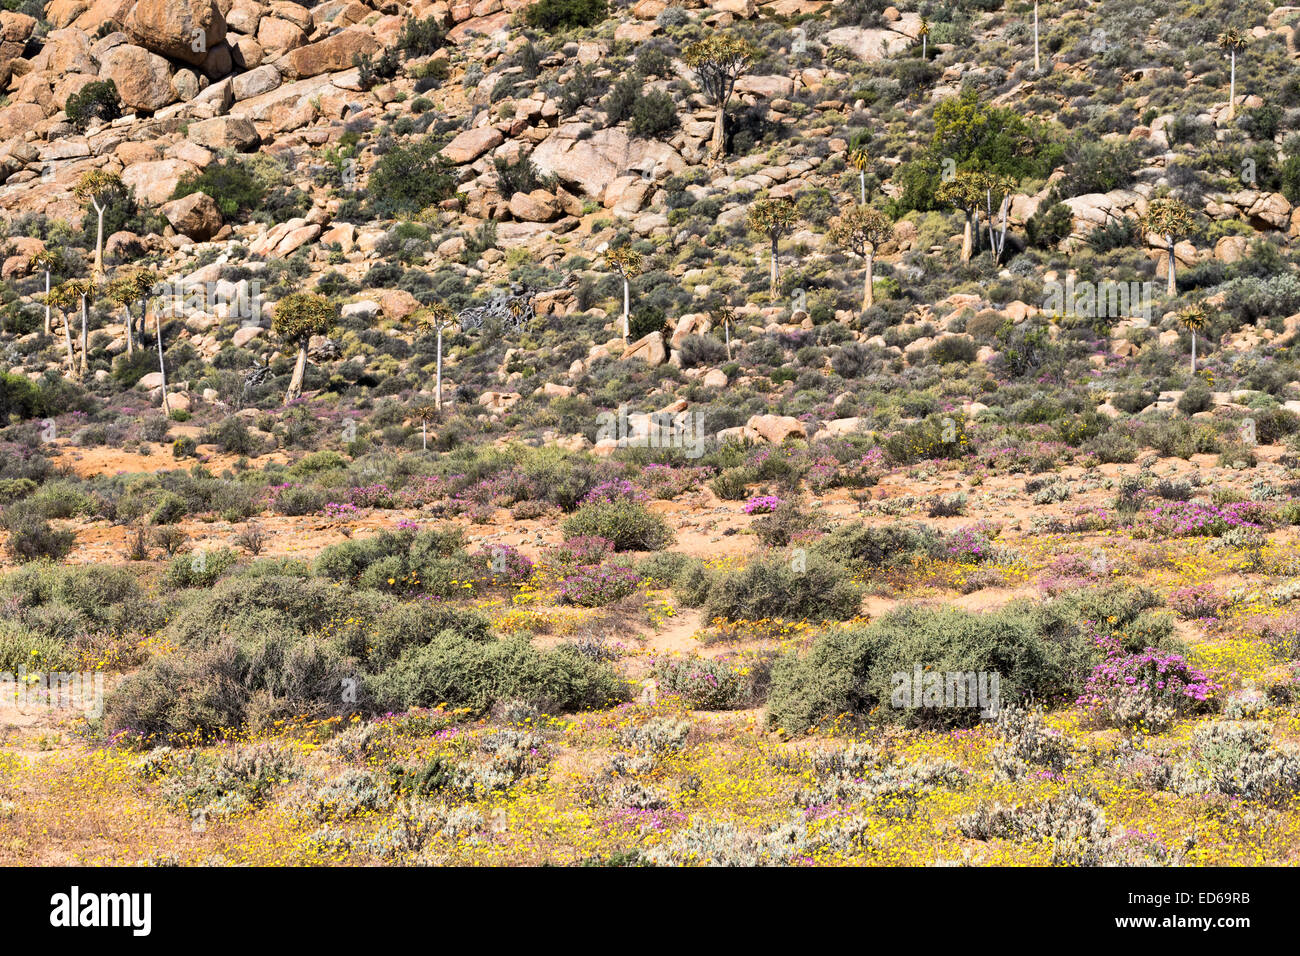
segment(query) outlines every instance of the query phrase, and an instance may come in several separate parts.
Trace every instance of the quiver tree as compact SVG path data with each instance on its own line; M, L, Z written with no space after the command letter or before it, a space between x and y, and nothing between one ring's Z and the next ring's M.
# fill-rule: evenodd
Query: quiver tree
M1143 229L1147 232L1160 236L1166 243L1168 258L1167 295L1173 297L1176 293L1175 262L1175 246L1177 238L1187 236L1194 225L1190 208L1182 201L1172 198L1160 198L1151 202L1141 221Z
M122 191L124 187L121 179L115 174L99 169L92 169L83 174L74 189L75 194L78 198L89 201L97 216L97 230L94 267L93 271L97 281L103 274L104 216L112 196Z
M642 256L628 245L610 249L605 254L605 259L609 268L621 277L623 288L622 336L624 343L628 342L630 327L630 279L640 273L642 266Z
M729 304L723 304L713 308L710 312L710 318L714 325L723 327L728 361L732 360L731 330L736 318L735 310Z
M1197 337L1209 324L1211 316L1209 310L1200 301L1184 307L1178 314L1178 320L1191 333L1191 372L1194 376L1196 372L1197 346Z
M792 231L798 220L798 214L793 200L786 198L757 199L749 208L747 219L750 229L768 239L770 243L770 279L769 286L772 296L776 295L778 276L778 244L780 239Z
M293 374L283 403L288 404L300 397L307 363L309 342L313 335L324 335L332 328L336 320L334 305L325 297L314 293L298 292L285 295L276 305L271 328L280 339L298 350Z
M131 308L134 303L146 301L153 282L152 275L145 270L139 269L117 277L110 281L105 288L105 296L116 305L121 306L124 311L124 329L126 345L128 355L133 355L135 340L135 324Z
M893 236L893 225L885 214L871 207L860 205L845 212L832 223L828 236L831 242L846 252L864 260L866 268L864 282L863 311L870 309L874 303L873 274L874 257L880 245Z
M715 121L711 146L711 156L717 160L725 154L725 111L738 79L748 71L756 53L748 42L732 33L716 32L702 40L687 45L683 52L684 60L696 73L701 87L716 107Z
M930 25L927 17L922 16L918 27L917 34L922 43L922 51L921 56L924 61L927 57L927 46L928 36L930 32Z
M441 415L440 406L433 403L425 402L414 407L411 412L410 419L420 424L422 437L422 450L427 450L427 427L429 423L438 421Z
M79 363L74 358L70 320L64 317L65 339L70 369L80 378L84 378L87 370L88 340L88 301L96 292L96 285L92 280L75 279L68 280L56 287L48 298L65 313L79 305L81 314L80 347L81 351Z
M992 257L995 266L1000 263L1005 246L1011 197L1016 185L1015 181L1009 177L995 175L986 177L986 203L988 230ZM994 208L998 210L995 215Z
M962 263L969 262L972 256L974 228L980 205L985 202L988 189L988 180L982 173L958 170L951 179L940 184L935 194L936 201L963 211L965 218L961 258Z
M436 303L417 315L417 320L421 327L433 331L436 335L436 378L435 407L437 411L441 412L443 401L442 377L443 359L443 343L444 331L456 324L457 316L445 303Z
M53 270L61 265L61 256L49 250L44 250L32 256L29 262L30 267L44 272L45 311L44 324L44 334L48 336L52 332L51 317L51 304L49 298L51 287L51 278Z
M58 284L42 297L47 305L51 305L59 310L63 327L69 374L74 374L76 365L71 330L71 323L66 314L69 310L75 308L79 297L74 283L70 281Z
M1245 49L1247 42L1246 36L1235 28L1230 28L1218 36L1218 44L1220 48L1228 52L1230 59L1230 92L1227 119L1232 120L1235 116L1235 73L1236 57L1239 52Z
M870 165L870 156L864 148L859 147L850 151L848 155L848 164L858 171L860 184L860 204L866 205L865 174Z

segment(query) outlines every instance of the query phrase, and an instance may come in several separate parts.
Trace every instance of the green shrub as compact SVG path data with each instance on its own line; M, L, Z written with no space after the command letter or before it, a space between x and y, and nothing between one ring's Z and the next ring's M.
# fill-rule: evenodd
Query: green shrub
M41 559L61 560L71 551L76 539L75 533L69 530L56 530L35 511L25 506L29 502L23 502L18 505L10 506L0 518L0 528L8 532L7 551L16 561L25 562Z
M1063 240L1071 234L1073 227L1073 216L1069 207L1059 202L1037 210L1026 223L1026 237L1030 245L1042 249L1054 249Z
M814 555L796 552L793 557L771 556L756 559L739 571L715 577L710 585L705 606L705 619L720 618L734 621L778 618L789 621L808 620L844 620L857 614L860 606L860 595L844 568Z
M882 446L890 459L897 464L909 464L928 459L961 457L973 449L965 430L966 424L964 417L948 418L933 415L923 420L907 425L900 431L886 438Z
M186 175L178 181L171 198L178 199L199 192L205 193L215 201L225 218L239 217L259 207L266 197L267 190L247 162L233 156L207 166L200 172Z
M666 92L658 90L653 90L639 98L632 110L631 129L635 135L645 138L659 138L677 128L678 122L677 108L671 95Z
M356 676L353 670L327 647L313 641L278 633L241 643L231 639L186 653L153 658L140 670L126 678L105 700L105 726L111 733L129 731L152 743L198 743L246 725L261 729L288 717L324 718L362 709L344 700L343 687Z
M551 32L572 28L590 27L606 19L609 14L607 0L540 0L526 8L525 21L528 26Z
M209 587L237 562L238 556L232 549L222 548L212 552L198 551L173 555L164 578L168 584L175 588Z
M113 80L89 82L77 92L68 97L64 109L68 119L78 130L85 131L95 119L105 124L121 117L121 100Z
M367 686L380 708L397 709L444 704L469 708L476 714L486 713L495 703L510 700L526 701L547 712L608 707L628 698L626 684L608 664L598 663L565 646L549 651L538 650L524 637L482 642L444 633L423 646L410 648L391 666L368 681Z
M562 523L562 531L565 537L597 536L611 541L617 551L653 551L662 549L674 540L674 535L664 519L637 502L625 499L588 504L581 507Z
M903 607L867 626L827 631L803 654L791 653L778 660L773 668L769 707L769 722L786 733L801 733L822 720L846 714L859 723L871 720L919 726L954 726L975 724L980 718L979 708L939 707L901 708L894 705L895 675L913 676L917 667L940 673L997 673L1000 703L1018 701L1031 695L1040 702L1072 697L1081 690L1091 646L1079 629L1060 627L1060 619L1022 601L994 612L973 613L953 608Z
M431 136L410 145L396 146L383 155L370 171L367 188L367 208L372 218L387 219L413 215L454 195L456 182L445 159L438 152L440 143Z

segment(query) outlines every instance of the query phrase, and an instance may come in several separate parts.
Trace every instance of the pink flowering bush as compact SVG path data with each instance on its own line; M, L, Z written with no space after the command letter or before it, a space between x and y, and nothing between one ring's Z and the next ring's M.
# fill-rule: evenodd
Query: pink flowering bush
M741 669L722 661L695 657L680 658L661 658L654 663L653 676L664 693L680 695L693 709L719 710L743 707L748 703L750 679Z
M1156 533L1167 537L1218 536L1233 528L1262 528L1266 526L1268 511L1257 502L1238 502L1221 507L1193 501L1163 503L1141 515L1141 522Z
M1209 585L1198 585L1175 590L1169 595L1168 606L1183 619L1196 619L1217 618L1229 602L1226 598L1219 594Z
M386 484L378 483L369 485L350 488L347 493L347 499L349 503L359 508L371 508L390 509L396 506L398 498Z
M994 545L986 529L978 524L954 530L948 537L945 546L946 553L954 560L966 563L979 563L991 559L994 554Z
M1107 651L1106 660L1095 666L1077 703L1089 709L1097 719L1111 726L1137 728L1148 732L1165 730L1178 717L1208 709L1209 702L1221 686L1178 654L1168 653L1149 647L1138 653L1124 653L1116 637L1098 637L1097 643Z
M484 564L493 584L518 584L528 580L533 571L533 562L514 547L507 545L493 545L477 553L476 558Z
M567 538L559 545L548 550L545 556L548 563L557 567L570 567L600 564L614 549L614 543L606 538L590 535Z
M584 607L602 607L633 594L641 584L641 576L631 568L621 565L580 566L562 579L559 592L562 601Z
M581 505L600 504L605 504L628 501L643 503L649 501L649 495L642 489L627 479L621 478L602 482L591 489L581 500Z
M744 513L749 515L773 513L782 505L783 499L774 495L764 495L751 498L744 507Z
M643 467L640 482L652 498L663 500L670 500L686 492L703 486L717 469L701 467L677 467L664 464L653 463Z

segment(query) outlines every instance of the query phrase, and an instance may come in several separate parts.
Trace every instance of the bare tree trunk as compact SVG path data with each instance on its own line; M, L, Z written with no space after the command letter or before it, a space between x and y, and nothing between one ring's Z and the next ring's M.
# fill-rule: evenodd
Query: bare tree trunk
M860 202L864 205L866 204L865 191L865 170L860 170Z
M624 300L623 311L623 339L625 346L628 342L630 331L629 313L630 309L630 292L628 279L625 275L623 278L623 296Z
M1194 328L1191 333L1191 372L1194 376L1196 372L1196 358L1197 334Z
M972 254L972 221L971 214L967 212L965 221L961 259L963 263L969 262Z
M1041 73L1041 68L1039 46L1039 10L1038 3L1035 1L1034 8L1034 67L1035 73Z
M437 329L436 362L436 407L440 412L442 408L442 364L443 360L442 351L442 347L443 331L441 325Z
M300 345L292 377L286 393L284 404L290 403L301 395L307 360L307 350L308 344L305 339Z
M1228 113L1228 119L1231 120L1235 118L1235 50L1230 50L1230 95Z
M51 307L48 298L51 288L51 273L48 267L45 271L45 291L46 297L44 327L44 333L46 336L50 335L52 330L51 319Z
M81 350L79 370L79 376L84 379L87 370L88 346L88 318L87 297L83 295L81 299L81 325L80 346Z
M731 361L732 357L732 351L730 329L730 321L724 323L724 329L728 361Z
M774 235L771 239L770 285L770 292L775 297L778 279L778 240Z
M1167 295L1173 298L1176 294L1175 255L1174 240L1172 234L1167 234L1166 237L1168 249L1168 262Z
M874 305L874 284L873 275L874 255L867 255L866 262L864 288L863 311L869 310Z
M66 314L61 314L61 319L63 326L70 375L75 372L76 367L70 320Z
M161 404L164 415L169 416L170 412L168 399L166 373L164 357L163 341L161 331L161 320L160 315L156 310L155 315L155 334L159 359L160 373L162 381Z
M104 215L106 210L106 206L102 206L97 200L93 203L97 213L97 234L94 271L97 279L103 275L103 235Z
M124 330L126 341L127 355L132 356L134 351L133 330L133 319L129 305L124 305L125 313Z
M718 105L715 121L711 146L711 156L715 159L721 159L725 153L725 101Z
M422 450L427 451L427 421L422 421Z

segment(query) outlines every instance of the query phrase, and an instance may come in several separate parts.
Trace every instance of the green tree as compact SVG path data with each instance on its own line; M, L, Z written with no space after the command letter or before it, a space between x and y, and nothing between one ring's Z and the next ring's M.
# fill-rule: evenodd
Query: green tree
M456 185L448 162L437 153L438 143L430 136L409 146L397 146L385 153L371 169L367 183L367 203L374 218L390 218L411 216L452 196Z
M643 261L642 256L628 245L606 251L605 258L607 265L621 277L623 286L622 338L626 345L629 335L630 289L630 279L640 273Z
M786 198L767 198L757 200L749 207L747 219L750 229L768 239L770 243L770 294L776 295L778 276L778 245L780 238L791 232L798 221L798 214L792 199Z
M1167 295L1173 297L1176 293L1175 262L1175 246L1177 238L1187 236L1194 227L1190 208L1180 200L1172 198L1161 198L1151 202L1146 213L1141 220L1142 226L1146 232L1158 235L1165 241L1168 258Z
M298 292L285 295L276 305L271 328L283 341L297 349L297 357L292 377L283 403L288 404L301 396L308 355L308 345L312 336L326 334L333 326L336 320L335 308L331 302L323 296L314 293Z
M457 315L446 304L439 302L418 314L417 322L424 328L435 330L436 338L436 388L435 407L440 413L443 406L442 372L443 364L443 345L444 331L454 326L457 321Z
M58 285L42 297L46 304L58 309L63 327L69 374L74 374L76 365L71 330L71 323L66 313L75 307L79 298L75 285L69 280Z
M710 152L714 159L720 159L725 153L725 112L737 80L749 70L756 53L749 43L737 35L727 32L715 32L685 47L683 54L686 63L695 71L700 84L706 94L713 102L717 110Z
M30 267L42 270L44 274L45 300L44 298L45 312L43 333L47 336L51 334L51 304L49 298L49 294L51 290L51 278L53 270L59 267L61 263L61 257L56 253L50 250L43 250L31 257L29 261Z
M879 245L889 240L893 234L893 224L885 214L869 206L859 205L845 212L832 224L828 237L832 243L845 251L865 261L864 295L862 308L864 312L872 307L874 300L873 262Z
M90 202L97 216L97 228L94 267L94 276L98 282L103 277L104 215L113 196L122 192L125 188L120 177L115 174L99 169L91 169L84 173L74 188L74 192L77 197Z
M1191 372L1194 377L1196 372L1197 344L1197 334L1203 332L1210 322L1211 316L1209 311L1203 303L1197 302L1184 307L1178 314L1179 321L1191 334Z
M1245 35L1235 28L1230 28L1218 36L1218 46L1228 52L1230 59L1230 93L1227 118L1231 121L1235 116L1235 68L1237 54L1247 46L1247 40Z
M980 204L984 201L990 187L989 180L982 172L964 171L957 171L951 179L942 183L936 191L936 199L941 203L962 211L965 217L961 258L962 263L970 262L973 250L973 237Z

